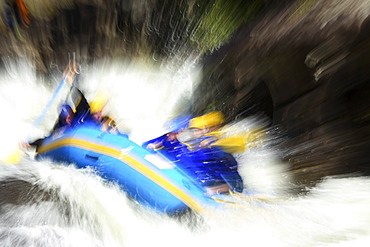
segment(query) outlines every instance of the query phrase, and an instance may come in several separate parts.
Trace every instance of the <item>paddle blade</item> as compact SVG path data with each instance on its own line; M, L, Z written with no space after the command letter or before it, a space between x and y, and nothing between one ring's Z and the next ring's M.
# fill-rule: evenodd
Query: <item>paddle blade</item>
M221 138L212 144L210 145L217 147L221 149L225 152L230 153L240 153L245 151L245 147L246 143L244 139L244 138L236 136L232 137Z
M247 132L242 134L230 136L228 137L222 138L218 140L211 144L211 146L214 146L219 148L228 153L241 153L245 151L246 149L255 147L261 144L262 143L257 141L259 140L263 140L261 138L265 135L264 133L257 130L255 131Z

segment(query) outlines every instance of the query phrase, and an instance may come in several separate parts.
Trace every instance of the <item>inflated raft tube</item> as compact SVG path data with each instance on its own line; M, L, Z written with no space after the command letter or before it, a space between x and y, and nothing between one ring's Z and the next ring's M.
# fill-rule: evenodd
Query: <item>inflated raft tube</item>
M177 168L168 160L164 157L148 151L130 140L124 135L116 135L101 131L97 126L90 124L84 124L72 128L68 128L61 134L56 133L46 138L38 149L37 159L50 159L54 161L64 163L68 165L73 164L78 168L82 169L88 167L95 169L100 176L108 181L118 184L122 190L126 192L128 196L145 206L153 209L158 212L170 214L177 214L185 211L190 208L198 213L216 202L205 195L204 189L200 187L194 179L188 174Z

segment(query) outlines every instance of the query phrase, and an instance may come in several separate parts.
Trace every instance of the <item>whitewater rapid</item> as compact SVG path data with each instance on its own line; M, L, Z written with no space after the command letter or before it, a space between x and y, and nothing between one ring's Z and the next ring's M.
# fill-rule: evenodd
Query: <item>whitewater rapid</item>
M289 169L289 164L280 161L278 153L270 144L249 149L237 157L244 182L251 195L238 200L236 205L220 211L213 211L198 215L190 212L174 218L152 212L131 201L116 185L107 183L90 170L79 170L46 160L37 162L25 154L19 165L0 163L0 246L108 246L164 246L287 246L291 247L326 246L367 246L370 241L370 179L366 177L326 178L314 188L308 188L309 192L299 196L288 193L294 186ZM92 99L97 90L106 90L112 95L107 111L117 120L120 130L129 134L131 139L139 143L163 134L162 126L165 121L178 113L178 102L190 102L191 92L200 76L196 63L190 62L176 67L163 65L157 66L143 62L103 61L89 67L82 66L79 87L85 92L87 99ZM58 105L65 97L67 87L45 116L40 126L33 126L35 119L39 116L59 84L61 74L48 78L39 78L27 61L8 61L8 69L1 72L0 87L0 102L3 116L1 124L0 157L18 148L19 141L47 135L57 116ZM251 118L238 123L238 127L252 128L259 120Z

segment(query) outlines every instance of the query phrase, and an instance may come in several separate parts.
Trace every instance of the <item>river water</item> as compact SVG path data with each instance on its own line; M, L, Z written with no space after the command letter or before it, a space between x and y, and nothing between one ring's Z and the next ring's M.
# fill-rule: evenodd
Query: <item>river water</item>
M266 138L266 143L248 150L237 157L240 167L240 172L250 195L237 199L238 203L225 209L210 211L200 215L190 212L177 217L159 215L144 208L129 199L113 184L108 184L89 170L80 170L47 161L33 161L31 152L24 154L20 163L15 165L0 163L0 246L105 246L109 247L122 246L275 246L367 246L370 241L370 179L365 177L327 178L307 193L297 196L290 193L294 186L289 169L289 164L281 162L278 153L268 141L275 138L271 136ZM97 90L106 90L112 97L107 109L117 121L121 131L128 133L131 139L139 143L163 134L161 127L165 120L175 115L180 102L184 105L189 102L192 88L196 85L200 72L193 60L175 68L176 62L154 66L144 61L126 63L121 61L111 62L103 61L89 67L81 66L81 75L78 84L90 101ZM0 88L0 101L2 112L0 149L1 158L17 149L19 141L26 139L30 140L47 134L56 119L58 104L65 98L67 87L62 90L48 111L43 115L43 110L60 82L61 73L57 73L49 78L38 78L28 62L5 60L6 70L1 71ZM250 118L236 124L238 128L247 129L259 124L260 119ZM36 126L35 121L42 114L41 123Z

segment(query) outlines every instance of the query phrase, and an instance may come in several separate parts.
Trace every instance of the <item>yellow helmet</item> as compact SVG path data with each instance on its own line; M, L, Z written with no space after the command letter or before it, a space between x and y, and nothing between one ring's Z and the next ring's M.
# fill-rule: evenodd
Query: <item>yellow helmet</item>
M188 128L196 128L201 129L205 128L204 121L203 122L203 117L201 116L199 117L192 118L189 122L189 124Z
M224 122L224 116L222 112L218 111L214 111L202 116L203 120L203 125L204 123L205 128L209 128L214 126L223 124Z
M106 105L108 101L108 97L107 95L103 93L99 93L95 98L90 104L90 110L91 114L93 114L97 112L102 111L105 106Z
M222 112L218 111L215 111L211 112L202 116L197 117L190 120L189 124L189 128L197 128L201 129L208 128L218 125L223 124L224 122L224 116Z

